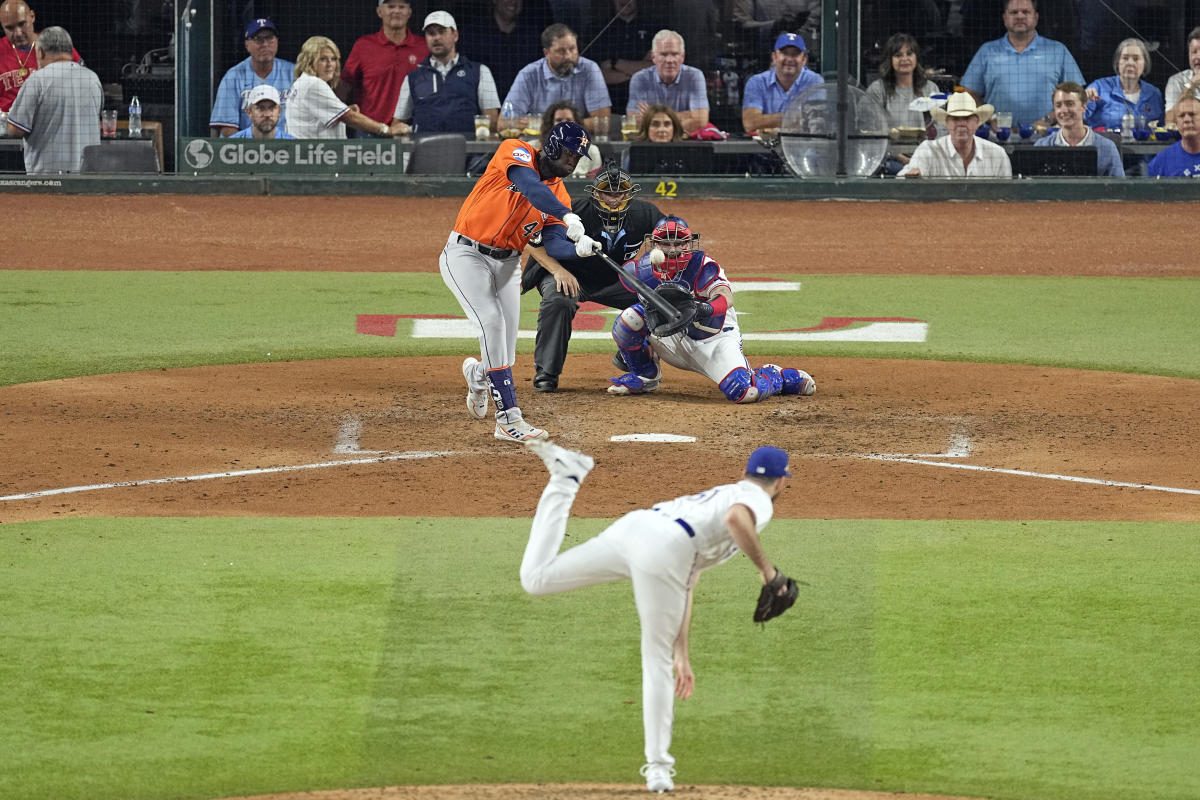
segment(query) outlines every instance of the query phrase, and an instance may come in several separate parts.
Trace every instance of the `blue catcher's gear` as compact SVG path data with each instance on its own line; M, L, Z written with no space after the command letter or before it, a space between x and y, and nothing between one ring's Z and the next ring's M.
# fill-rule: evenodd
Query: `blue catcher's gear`
M782 368L781 373L783 383L782 394L798 394L804 396L812 396L815 392L815 382L808 372L791 368Z
M647 240L651 248L661 251L663 257L661 261L651 253L651 262L654 274L662 281L670 281L686 269L690 261L694 245L699 242L699 235L693 234L684 219L673 215L669 215L659 220L653 232L647 236Z
M546 157L553 161L558 161L564 149L582 156L587 156L590 143L590 138L586 130L576 122L564 121L556 124L551 130L542 149Z

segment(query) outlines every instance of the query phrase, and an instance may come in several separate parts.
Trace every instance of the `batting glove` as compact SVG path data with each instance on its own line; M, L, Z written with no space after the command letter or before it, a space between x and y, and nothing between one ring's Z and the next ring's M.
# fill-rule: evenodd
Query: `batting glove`
M569 240L578 243L585 233L585 229L579 216L573 213L568 213L561 219L566 225L566 233Z
M585 235L581 235L576 244L576 252L578 257L585 258L596 254L602 252L602 245L598 242Z

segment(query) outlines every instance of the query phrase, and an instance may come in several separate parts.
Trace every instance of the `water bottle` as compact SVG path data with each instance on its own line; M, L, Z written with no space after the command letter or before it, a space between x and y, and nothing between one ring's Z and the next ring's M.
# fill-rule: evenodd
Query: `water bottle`
M128 133L130 138L141 138L142 134L142 110L140 102L137 96L134 96L129 107Z
M731 64L722 75L722 80L726 94L726 101L729 106L737 107L740 103L739 92L739 83L740 79L738 73L734 70Z
M1121 134L1121 140L1124 142L1132 142L1134 138L1134 117L1132 113L1127 110L1122 119Z

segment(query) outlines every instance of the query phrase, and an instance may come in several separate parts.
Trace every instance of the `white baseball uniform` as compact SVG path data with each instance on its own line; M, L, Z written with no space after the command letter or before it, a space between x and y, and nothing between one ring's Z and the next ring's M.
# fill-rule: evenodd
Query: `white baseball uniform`
M541 495L520 569L522 588L535 595L553 594L600 583L630 578L641 626L645 755L648 764L674 765L674 759L669 752L673 721L674 683L674 644L685 618L688 596L701 571L729 560L738 550L724 521L729 508L742 503L754 514L756 532L761 532L773 515L773 499L758 483L746 479L626 514L590 540L560 553L569 513L580 484L566 477L552 477Z

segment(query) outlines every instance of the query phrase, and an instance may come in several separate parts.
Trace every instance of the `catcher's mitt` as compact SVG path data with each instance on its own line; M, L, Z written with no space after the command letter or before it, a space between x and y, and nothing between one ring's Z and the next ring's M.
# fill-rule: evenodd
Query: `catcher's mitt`
M782 614L794 604L798 594L798 588L795 581L777 569L775 576L764 585L757 600L753 618L755 622L765 622Z
M659 285L655 290L655 294L676 310L680 317L676 320L668 319L665 314L650 302L644 302L647 323L653 335L661 338L675 334L687 328L697 317L697 302L690 290L676 283L667 282Z

